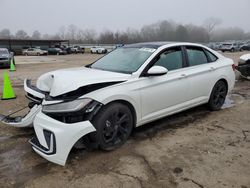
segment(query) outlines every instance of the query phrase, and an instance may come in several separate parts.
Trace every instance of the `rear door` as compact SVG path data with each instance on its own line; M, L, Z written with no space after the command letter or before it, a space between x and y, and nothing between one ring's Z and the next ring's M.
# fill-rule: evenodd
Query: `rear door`
M186 78L185 69L185 61L184 54L181 47L176 47L167 49L161 53L156 57L155 62L151 67L155 65L164 67L168 69L168 73L164 75L160 76L147 76L141 77L141 89L140 87L141 96L142 122L146 122L160 117L175 111L182 108L182 104L186 101L187 97L188 82ZM144 71L146 72L150 67Z
M185 48L186 56L189 68L186 70L186 74L188 79L190 83L190 88L186 91L188 91L189 102L190 100L192 104L198 103L202 103L207 101L209 97L211 89L212 89L215 82L216 82L218 71L218 58L213 54L207 50L203 48L195 46L186 46Z

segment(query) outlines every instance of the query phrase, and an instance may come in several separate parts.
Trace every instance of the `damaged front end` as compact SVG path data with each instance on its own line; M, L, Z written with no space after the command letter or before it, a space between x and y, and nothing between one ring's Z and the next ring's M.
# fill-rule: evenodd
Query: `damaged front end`
M79 93L75 96L75 92L71 93L67 93L54 97L50 96L50 91L43 91L32 85L30 80L24 80L24 89L27 93L26 96L30 101L29 105L30 110L25 116L21 117L0 116L0 121L5 124L17 127L23 127L34 126L35 136L29 141L35 152L50 161L61 165L65 165L69 152L76 143L89 133L96 131L95 127L92 125L91 121L94 115L98 112L102 105L101 103L89 98L81 98ZM74 94L74 96L70 95Z
M60 165L65 165L68 155L73 146L80 141L89 133L96 131L96 130L91 121L94 116L99 110L101 108L102 104L96 101L86 98L82 99L78 99L71 101L64 101L59 103L53 104L48 104L47 105L45 101L42 106L42 110L37 114L34 120L34 127L36 135L30 142L34 150L40 155L46 159L52 162L56 163Z

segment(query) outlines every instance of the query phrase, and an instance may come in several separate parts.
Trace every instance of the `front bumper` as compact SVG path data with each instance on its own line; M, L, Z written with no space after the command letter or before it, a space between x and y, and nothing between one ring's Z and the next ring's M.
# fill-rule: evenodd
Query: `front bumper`
M36 138L31 139L30 142L35 152L37 153L46 159L54 163L65 166L66 161L69 153L72 148L77 141L82 137L88 133L96 131L94 127L89 121L85 121L71 124L63 123L52 118L46 115L40 111L36 116L34 120L34 127L36 135Z
M0 67L5 67L10 66L10 60L0 60Z

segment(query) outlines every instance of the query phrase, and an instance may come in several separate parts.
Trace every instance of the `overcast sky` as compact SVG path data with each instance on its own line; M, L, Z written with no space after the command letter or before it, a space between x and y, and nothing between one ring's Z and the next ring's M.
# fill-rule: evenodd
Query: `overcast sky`
M246 31L250 31L250 0L0 0L0 30L4 28L9 28L13 34L19 29L23 29L29 33L31 33L35 30L39 30L42 34L47 33L52 34L57 32L60 26L66 26L73 24L83 29L87 29L88 28L100 31L108 29L111 30L124 30L129 27L131 28L140 29L144 25L153 23L162 20L171 20L180 23L187 24L191 23L201 25L206 18L211 17L219 17L224 23L220 26L232 27L237 26L242 28Z

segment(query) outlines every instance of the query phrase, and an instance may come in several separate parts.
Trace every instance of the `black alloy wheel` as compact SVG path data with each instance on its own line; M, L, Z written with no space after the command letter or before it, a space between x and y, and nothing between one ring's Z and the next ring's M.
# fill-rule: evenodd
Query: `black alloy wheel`
M221 80L217 82L213 88L208 104L210 110L215 111L221 109L222 105L223 106L227 93L228 89L226 83Z
M98 143L100 148L101 149L109 151L109 150L113 150L119 147L125 143L131 133L133 126L133 118L132 114L130 110L127 106L120 103L114 103L107 106L102 109L101 110L94 119L93 123L97 131L91 134L91 139Z

